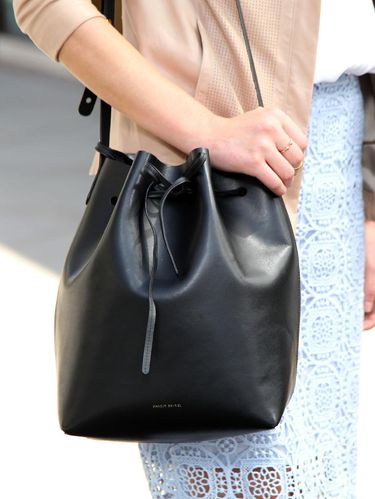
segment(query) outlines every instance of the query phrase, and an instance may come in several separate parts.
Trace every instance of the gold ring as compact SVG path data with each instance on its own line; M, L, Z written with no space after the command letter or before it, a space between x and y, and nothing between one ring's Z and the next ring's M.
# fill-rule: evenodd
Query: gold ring
M295 171L295 175L297 171L303 167L304 163L304 161L301 161L299 165L297 167L293 167Z
M283 153L284 153L288 151L293 144L293 142L291 138L289 138L289 141L286 147L285 147L278 152Z

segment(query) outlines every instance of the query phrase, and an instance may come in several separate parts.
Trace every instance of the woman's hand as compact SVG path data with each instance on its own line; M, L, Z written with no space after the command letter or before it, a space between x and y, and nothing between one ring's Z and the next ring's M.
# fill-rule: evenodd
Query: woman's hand
M367 330L375 327L375 221L366 221L365 224L365 286L364 309L365 311L363 329Z
M303 159L303 152L307 145L307 138L300 128L294 123L292 119L279 109L259 108L231 118L226 118L214 116L213 123L207 145L213 166L223 170L240 172L256 177L277 195L283 195L291 183L295 174L295 168L299 166Z
M82 24L65 41L59 53L59 59L73 75L102 99L137 123L141 127L162 139L187 155L195 147L208 147L213 166L223 170L240 172L256 177L278 195L283 195L291 183L295 173L294 167L298 167L302 160L307 141L301 129L281 110L261 107L231 118L217 116L185 91L164 76L147 60L105 19L97 17ZM99 61L105 61L106 72L103 66Z

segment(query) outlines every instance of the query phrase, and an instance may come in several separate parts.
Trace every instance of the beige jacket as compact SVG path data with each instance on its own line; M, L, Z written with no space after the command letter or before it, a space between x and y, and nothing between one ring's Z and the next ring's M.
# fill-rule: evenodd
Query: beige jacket
M234 0L122 0L122 32L129 41L166 76L217 114L229 117L257 107L255 93ZM278 106L291 116L306 132L310 110L320 14L320 0L253 0L242 2L265 106ZM29 35L33 42L53 60L58 61L59 51L66 39L82 23L101 14L90 0L13 0L16 19L21 30ZM176 164L184 160L184 154L130 121L123 113L113 110L111 129L111 146L123 151L149 150L165 162ZM371 109L375 101L375 91L368 82L362 86L368 109L366 139L374 143L366 156L373 163L367 165L365 190L366 216L375 220L375 156L374 152L375 116ZM292 223L295 228L297 204L303 170L300 170L284 198Z

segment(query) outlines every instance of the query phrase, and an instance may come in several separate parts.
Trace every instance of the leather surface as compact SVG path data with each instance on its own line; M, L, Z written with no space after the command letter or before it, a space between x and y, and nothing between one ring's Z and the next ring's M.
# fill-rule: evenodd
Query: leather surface
M61 427L67 434L131 441L178 442L203 440L272 428L277 425L294 389L297 361L300 303L298 256L292 229L283 202L253 177L211 169L207 149L197 148L191 152L184 164L172 166L162 164L152 154L140 151L128 162L106 158L66 259L57 298L55 318L55 343L58 380L58 408ZM181 274L177 277L161 235L158 220L158 200L148 199L148 208L158 236L157 265L152 295L156 305L156 319L149 375L142 373L142 362L149 305L150 268L154 238L144 214L146 190L153 178L147 165L151 164L172 182L183 175L195 157L203 154L205 159L190 183L190 190L168 198L164 208L165 224L169 245ZM244 196L217 196L216 191L231 190L239 187L246 188Z

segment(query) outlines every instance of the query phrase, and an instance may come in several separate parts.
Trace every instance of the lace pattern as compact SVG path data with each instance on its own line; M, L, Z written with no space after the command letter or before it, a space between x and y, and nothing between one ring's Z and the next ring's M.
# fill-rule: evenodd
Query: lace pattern
M314 87L304 171L298 210L297 244L300 256L302 295L302 307L298 370L295 391L279 425L273 430L201 442L174 444L139 443L139 448L153 499L306 499L355 499L357 413L359 361L363 311L363 208L360 158L363 128L363 113L362 96L356 76L343 74L338 81L317 83Z

